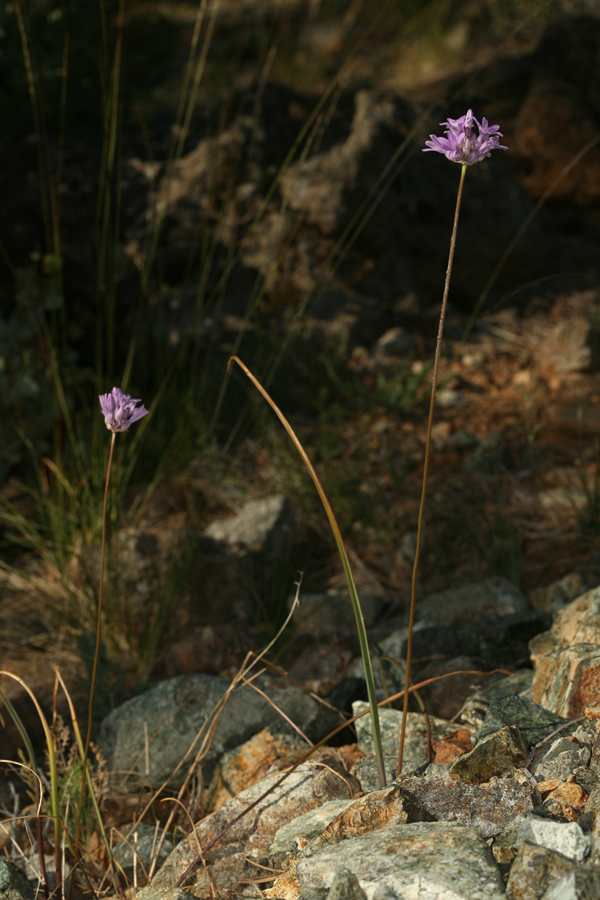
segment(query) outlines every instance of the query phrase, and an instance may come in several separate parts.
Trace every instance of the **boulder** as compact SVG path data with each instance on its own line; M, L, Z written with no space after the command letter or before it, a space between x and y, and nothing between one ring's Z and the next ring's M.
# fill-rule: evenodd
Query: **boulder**
M298 858L296 875L302 898L309 900L324 900L341 867L354 875L360 887L368 897L405 896L420 900L432 897L451 897L456 900L471 900L478 896L487 900L500 900L503 896L502 880L489 848L474 829L462 826L437 823L414 823L393 826L344 841L331 847L325 848L307 858Z
M198 855L198 847L204 848L255 801L259 803L236 821L205 854L203 863L199 863L186 880L193 885L192 892L198 898L225 898L231 891L238 890L240 879L264 876L263 866L268 866L270 848L279 829L299 816L316 809L333 800L351 800L358 787L357 783L335 757L317 751L310 761L300 766L279 784L282 774L277 773L241 793L205 819L176 847L153 879L152 887L174 886ZM273 791L261 800L262 795L271 787Z
M215 708L229 689L229 681L213 676L197 674L177 677L160 682L144 693L127 701L109 714L102 722L98 742L111 771L120 775L126 789L133 791L144 785L158 787L167 780L171 786L180 785L213 721ZM296 687L277 687L266 675L254 682L269 696L274 706L247 685L235 689L221 713L202 763L204 778L209 780L219 759L226 751L239 745L271 725L273 733L297 735L296 731L277 711L277 706L314 742L324 737L342 721L341 716ZM186 758L193 743L195 747Z

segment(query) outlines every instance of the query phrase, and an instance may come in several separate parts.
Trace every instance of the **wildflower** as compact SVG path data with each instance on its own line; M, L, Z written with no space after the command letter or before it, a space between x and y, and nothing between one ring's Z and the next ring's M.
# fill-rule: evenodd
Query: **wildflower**
M147 415L149 411L143 406L138 407L135 405L142 402L138 399L132 399L130 395L124 394L118 387L114 387L111 392L104 395L99 395L101 410L104 416L107 429L113 432L124 432L135 422Z
M426 142L424 152L433 151L442 153L451 161L466 165L473 165L490 156L492 150L499 149L507 150L507 147L500 145L499 140L503 136L499 131L499 125L489 126L486 118L482 119L481 124L474 116L470 108L467 113L456 120L450 119L440 124L446 127L446 137L438 137L430 134L430 140ZM477 136L474 131L474 123L480 132Z

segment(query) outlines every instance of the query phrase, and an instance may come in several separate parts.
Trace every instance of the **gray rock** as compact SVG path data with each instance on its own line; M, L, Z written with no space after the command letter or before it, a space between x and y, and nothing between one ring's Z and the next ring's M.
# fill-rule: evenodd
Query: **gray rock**
M519 847L527 841L555 852L575 862L580 862L588 855L590 848L590 839L576 822L563 822L549 816L535 815L518 815L494 841L493 853L497 863L510 863L516 855Z
M8 859L0 859L0 897L3 900L34 900L34 892L29 882L21 871L13 862Z
M328 900L367 900L367 896L360 886L357 877L344 867L341 867L336 870L328 895Z
M301 594L300 603L294 614L293 621L299 629L315 634L356 634L356 622L350 597L347 590L314 594ZM360 599L364 619L367 626L373 625L389 604L389 598L384 595L361 594ZM358 677L364 677L364 668ZM290 608L294 598L289 598Z
M155 853L159 845L162 833L153 826L138 824L135 828L131 828L124 833L123 837L116 845L113 850L114 859L131 883L133 881L134 861L137 874L137 883L141 885L145 883L155 856L157 857L155 868L159 867L165 860L173 849L173 843L169 835L165 836L159 854Z
M274 868L280 868L287 854L296 853L308 842L319 835L342 811L352 805L353 800L332 800L309 812L299 816L281 827L277 832L269 850L270 866Z
M540 900L596 900L600 895L600 872L578 868L561 877L552 883L542 896Z
M580 744L586 746L591 751L597 736L596 723L595 721L585 721L580 723L577 729L573 732L572 737Z
M490 673L497 666L494 662L478 657L459 656L449 659L438 659L430 661L423 667L419 666L413 678L414 682L423 682L431 678L439 679L418 690L429 714L442 719L452 720L464 710L464 704L473 694L498 681L505 678L500 672ZM449 677L437 678L442 675L449 675Z
M437 405L443 409L451 409L460 406L466 402L466 398L452 388L447 387L437 391L436 398Z
M471 784L432 777L403 776L395 782L406 790L415 798L425 815L436 821L454 822L475 828L484 838L500 833L518 814L529 814L539 802L539 794L530 783L520 783L510 779L493 778L486 784Z
M481 726L473 736L473 740L476 744L506 725L516 725L519 729L526 745L530 748L546 738L564 724L566 729L560 733L566 736L576 729L576 724L569 724L569 720L562 717L543 708L533 701L518 695L513 695L491 703Z
M145 607L164 587L169 567L184 544L190 541L191 535L181 527L164 526L160 528L141 528L129 527L120 529L113 535L109 552L109 562L117 589L125 595L133 615L142 614ZM100 576L101 545L97 544L82 549L75 560L76 579L86 579L97 593Z
M530 816L522 833L522 839L530 841L538 845L562 854L564 856L576 862L581 862L589 854L590 842L576 822L559 822L542 817Z
M247 502L236 515L214 521L204 530L204 536L220 543L225 543L234 554L269 552L274 555L285 550L293 542L295 535L295 522L289 501L282 495L273 496Z
M302 857L312 855L325 847L368 833L395 825L423 821L429 818L410 793L396 783L385 788L371 792L355 800L335 817L302 851Z
M193 884L192 891L197 898L208 898L212 896L211 883L218 897L237 889L240 878L255 877L265 872L253 864L268 865L269 850L279 829L296 818L332 800L350 800L356 789L356 782L333 756L317 751L308 763L302 764L275 788L282 777L281 773L276 773L245 791L205 818L173 851L153 879L152 886L167 887L175 884L198 855L198 844L204 848L253 802L260 799L267 789L274 787L273 791L239 819L204 855L206 869L200 864L190 874L188 881Z
M591 754L587 747L582 747L564 737L560 737L552 743L548 750L530 766L530 770L539 782L558 778L565 782L577 767L585 766L589 762Z
M403 761L403 773L414 771L427 763L426 749L427 745L425 716L420 713L408 713L407 720ZM383 750L386 756L395 757L397 763L398 757L402 718L402 712L394 709L380 709L379 713ZM365 715L355 723L359 748L368 754L374 753L374 748L370 715ZM439 740L459 730L457 726L430 715L429 719L433 741ZM354 716L368 708L368 704L362 701L354 701L353 710Z
M531 700L530 693L534 675L532 669L524 669L493 682L479 689L467 697L462 705L461 720L473 725L477 728L481 726L488 708L492 703L514 695L524 696Z
M413 633L413 653L415 658L439 654L447 657L478 656L496 663L505 663L517 667L528 665L530 660L529 643L534 637L548 628L551 622L550 614L528 609L524 609L514 613L501 616L488 616L470 623L457 626L445 626L422 621ZM394 647L389 655L399 659L406 659L407 631L404 627L385 641Z
M358 780L363 791L368 792L379 790L380 785L377 765L375 756L371 754L363 757L352 767L351 772ZM386 783L389 785L396 779L398 767L398 753L394 755L385 755L384 759L386 778Z
M24 874L30 884L35 885L35 890L41 890L42 885L39 856L36 848L29 855ZM54 853L50 854L44 854L44 860L48 887L51 894L55 893L57 888L56 867L56 859ZM66 894L71 890L71 875L72 869L69 863L66 861L64 867L61 867L61 883Z
M406 825L394 826L345 841L333 847L322 850L306 859L298 858L297 876L302 895L307 900L322 900L332 886L337 871L342 866L355 876L361 889L371 898L376 891L385 892L382 896L409 897L413 900L432 898L447 900L498 900L503 897L502 881L488 847L474 829L461 826L435 823L416 823Z
M488 615L499 616L511 615L527 608L525 596L512 582L499 576L493 576L482 581L469 584L428 595L418 605L418 618L441 625L460 625L471 624L474 620Z
M185 775L185 764L175 772L203 726L211 722L214 708L225 694L229 684L226 680L212 676L198 674L178 677L160 682L144 693L127 701L108 715L102 722L98 742L111 771L121 773L125 790L137 790L142 783L157 787L167 780L173 786L181 784ZM205 779L209 780L219 757L227 750L237 746L268 726L273 733L292 734L296 733L268 702L248 686L242 686L233 692L219 719L210 747L202 765ZM271 680L263 676L256 682L311 740L318 741L341 722L340 716L320 704L307 694L294 687L276 688ZM145 773L145 724L148 738L149 773ZM196 750L187 758L191 764Z
M585 880L589 877L586 869L556 852L529 842L524 842L519 848L517 856L512 866L506 888L506 900L540 900L546 891L566 875L576 872L581 873L581 877Z
M150 885L144 887L135 894L136 900L191 900L192 894L180 888L172 887L162 887Z
M414 336L411 332L404 328L397 326L387 330L376 342L374 348L375 355L388 356L400 356L413 353L417 347L417 343Z
M527 761L529 754L521 736L519 729L515 726L504 726L502 729L480 741L474 749L455 760L450 770L450 778L473 784L480 784L489 781L493 776L500 777L513 774L515 768L523 765Z
M583 592L583 582L581 576L577 573L572 573L547 586L534 589L529 596L529 601L532 608L553 613L558 613Z

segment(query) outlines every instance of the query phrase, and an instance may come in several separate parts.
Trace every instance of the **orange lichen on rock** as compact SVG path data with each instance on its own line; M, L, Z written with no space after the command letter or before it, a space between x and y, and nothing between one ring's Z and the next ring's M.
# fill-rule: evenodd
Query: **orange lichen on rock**
M466 752L470 752L473 748L471 741L471 732L466 729L461 729L456 732L437 741L433 741L432 745L435 755L435 763L440 764L451 763Z

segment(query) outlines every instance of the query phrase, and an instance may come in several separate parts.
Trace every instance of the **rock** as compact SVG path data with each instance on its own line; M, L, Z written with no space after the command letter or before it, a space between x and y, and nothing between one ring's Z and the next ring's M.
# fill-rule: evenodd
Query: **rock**
M478 743L501 728L506 725L516 725L519 729L525 745L530 748L542 741L564 724L566 726L562 734L566 736L576 729L577 725L558 715L543 708L536 703L518 695L513 695L491 703L486 713L483 723L473 736L473 742Z
M600 873L587 869L577 868L554 881L542 896L541 900L595 900L600 894Z
M164 665L166 676L170 677L201 672L205 674L218 674L227 668L232 663L232 649L240 645L239 629L231 624L227 626L220 623L218 629L211 625L190 628L188 623L186 634L166 647L164 655Z
M146 783L156 788L166 781L175 786L182 783L186 772L186 764L175 772L203 726L208 727L216 705L224 696L229 686L226 680L212 676L197 674L177 677L160 682L144 693L127 701L108 715L102 722L98 742L112 772L131 773L122 777L126 788L132 791ZM248 686L241 686L234 691L219 718L210 747L202 763L204 778L209 779L219 758L228 750L239 745L266 727L271 727L273 733L297 734L266 700ZM271 679L262 676L255 682L272 700L311 740L316 741L328 734L341 720L339 715L320 704L306 693L294 687L276 687ZM145 755L146 739L148 743L149 773L145 772ZM185 762L191 764L199 744Z
M600 644L600 588L594 588L576 599L556 616L550 630L553 641L560 647L566 647L579 643ZM536 649L538 642L544 637L541 635L532 642L532 658L535 664L537 657Z
M270 728L265 728L240 746L226 752L221 758L218 763L207 791L205 806L206 813L212 813L243 790L263 780L273 766L281 768L295 751L306 751L306 742L297 735L285 735L271 732Z
M516 726L505 726L497 732L480 741L474 749L458 758L451 766L450 778L471 784L481 784L487 782L493 777L501 777L512 774L516 768L526 763L529 756L528 750L524 743L519 730Z
M529 642L551 624L551 616L547 613L527 609L501 617L489 616L469 624L454 626L431 625L424 621L413 631L413 654L415 658L428 657L437 654L447 657L468 656L478 656L498 664L506 663L513 667L522 667L529 664ZM379 644L383 651L396 659L406 659L407 629L400 629Z
M579 746L576 742L564 737L560 737L552 743L548 750L535 760L530 767L530 770L538 782L551 780L557 778L565 782L577 767L584 766L589 762L591 754L588 748Z
M119 529L112 537L107 558L107 564L115 580L114 588L126 597L133 617L141 616L148 603L155 599L164 588L170 566L187 542L191 543L191 535L185 531L181 522L170 524L162 523L161 527L136 528L132 527ZM99 588L101 545L97 544L82 549L72 563L72 576L76 583L91 584L96 595Z
M507 579L497 576L493 576L482 581L469 584L428 595L418 605L418 618L435 624L452 626L469 625L475 620L490 615L498 617L515 614L527 608L526 599L520 590Z
M411 332L404 328L397 326L387 330L376 342L373 349L375 354L385 357L392 356L401 356L414 353L417 347L417 342L414 336Z
M429 714L445 720L453 719L462 709L467 699L480 690L497 682L505 677L501 673L485 674L495 667L495 663L480 657L459 656L451 659L431 661L423 667L415 668L414 682L420 682L442 675L465 672L448 676L418 690ZM479 671L481 674L465 674Z
M423 713L409 713L407 717L403 763L403 769L405 773L413 771L426 763L427 733L426 721ZM398 758L402 718L402 712L394 709L379 709L380 725L384 755ZM358 744L365 753L372 754L374 750L370 715L365 715L355 722ZM431 729L432 740L439 740L458 731L457 726L431 716L429 720ZM355 715L368 709L368 704L357 700L353 705L353 711Z
M368 793L354 801L340 812L302 851L302 856L309 856L330 845L394 825L399 825L424 820L424 812L411 794L395 783L386 788Z
M562 17L548 26L533 56L532 76L515 122L515 131L511 146L520 166L524 166L522 181L529 195L537 199L552 185L557 202L567 197L576 205L586 206L595 204L600 196L600 152L597 146L592 147L578 165L565 172L564 168L583 147L598 134L597 118L596 82L592 88L586 70L592 59L597 59L599 37L598 19L590 16ZM562 60L557 67L556 59Z
M173 887L161 887L150 885L144 887L135 894L136 900L191 900L192 894L179 888Z
M527 841L555 852L575 862L580 862L589 854L590 841L576 822L562 822L550 817L533 814L534 815L520 815L494 840L493 853L497 863L510 863L515 857L520 846Z
M144 884L153 862L155 854L161 835L154 826L139 824L134 828L128 829L113 850L115 860L119 867L119 872L123 871L129 882L133 883L134 862L136 858L137 884ZM166 835L159 853L155 868L159 868L173 849L173 843L170 836Z
M447 388L443 388L436 393L436 404L442 409L451 409L460 406L466 402L466 398L455 390L449 387Z
M319 900L326 897L341 866L355 876L361 889L369 897L409 897L420 900L432 897L472 900L477 897L487 900L500 900L503 896L502 881L489 849L474 829L455 825L432 823L416 823L404 825L393 825L383 830L352 838L332 847L326 848L305 859L300 856L297 866L297 878L302 897L308 900Z
M396 782L413 796L425 813L436 821L455 822L475 828L484 838L501 832L519 813L530 814L539 802L539 794L531 784L522 784L510 779L492 778L488 783L475 785L441 778L431 777L420 778L415 776L403 775Z
M570 821L577 821L585 806L588 796L586 792L580 785L570 782L559 784L555 789L551 791L544 801L543 806L546 810L556 816L561 816Z
M471 751L472 747L470 730L462 728L453 734L447 736L438 741L433 741L432 744L435 756L435 765L451 764L460 756Z
M360 886L358 879L349 870L344 867L339 867L336 871L329 891L327 895L328 900L367 900L367 896Z
M347 676L339 681L326 696L326 701L334 707L352 715L352 703L357 700L368 701L368 694L365 679ZM329 743L330 746L343 746L356 741L355 730L350 726L333 737Z
M345 644L344 640L329 639L328 640L314 640L294 658L290 666L285 666L291 679L296 682L300 682L311 691L325 697L344 677L352 657L352 653Z
M193 894L199 898L209 898L212 892L207 879L207 872L217 897L223 897L230 891L237 890L239 879L246 877L255 877L265 872L252 864L268 866L269 850L277 832L283 825L331 800L351 800L358 787L357 783L333 756L317 751L310 762L300 766L254 808L240 819L205 855L206 871L200 864L189 877ZM205 847L238 815L281 779L282 775L277 773L245 791L206 818L176 847L151 882L154 887L171 886L175 884L198 854L198 845Z
M333 592L314 594L301 594L300 603L294 614L293 620L298 629L316 635L334 634L343 635L348 633L356 634L356 622L350 597L347 591L333 591ZM366 627L371 627L389 606L389 598L384 595L361 594L360 601ZM290 598L289 607L294 599Z
M598 685L600 681L600 644L576 643L569 647L551 651L537 660L533 685L533 698L546 708L568 718L580 717L587 708L596 706L598 701Z
M461 719L477 728L481 726L487 711L491 703L515 695L524 696L529 699L534 675L532 669L524 669L512 675L503 677L470 695L464 702L462 708Z
M556 852L526 841L519 848L517 856L512 866L506 888L506 900L540 900L546 890L552 886L562 877L574 871L581 872L583 877L587 877L587 870Z
M204 530L204 536L220 543L226 544L234 554L257 553L267 553L274 557L280 554L286 555L295 537L295 522L289 501L282 494L269 497L248 501L236 515L214 521Z
M363 791L368 792L377 791L380 787L378 769L375 757L373 754L365 756L357 763L352 767L351 772L358 780ZM386 783L388 785L396 779L398 766L398 753L391 755L384 755L384 762L386 777Z
M19 868L9 859L2 859L0 862L0 897L4 900L34 900L34 891L30 884Z
M305 846L312 839L316 837L332 822L337 818L338 814L353 804L353 800L331 800L316 808L295 818L278 829L269 851L269 865L273 868L280 868L288 854L296 853Z
M534 589L529 596L529 602L531 607L538 610L554 614L559 612L575 599L583 593L583 582L581 576L577 573L572 573L547 586Z
M30 884L34 885L34 890L37 894L42 888L39 854L35 847L27 858L24 874ZM45 853L44 858L48 888L51 894L55 894L57 890L56 865L56 859L54 854L49 854ZM67 896L71 888L71 877L72 869L69 863L65 862L61 869L61 883Z

